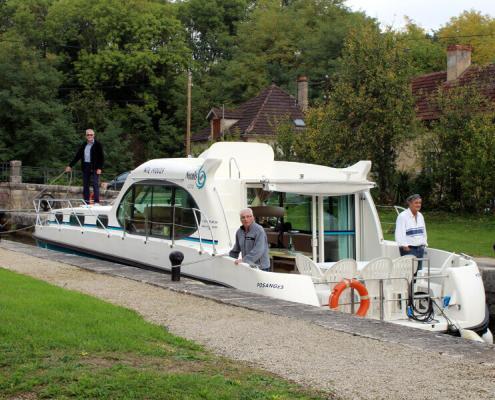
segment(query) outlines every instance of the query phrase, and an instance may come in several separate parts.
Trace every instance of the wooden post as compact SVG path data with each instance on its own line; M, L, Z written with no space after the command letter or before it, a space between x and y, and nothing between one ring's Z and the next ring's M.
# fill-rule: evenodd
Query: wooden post
M187 96L187 114L186 137L186 157L190 155L191 153L191 98L192 76L192 74L190 70L188 72Z

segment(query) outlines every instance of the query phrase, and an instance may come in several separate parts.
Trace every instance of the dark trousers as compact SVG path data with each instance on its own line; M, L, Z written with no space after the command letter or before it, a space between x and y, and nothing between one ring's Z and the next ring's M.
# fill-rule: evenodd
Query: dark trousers
M408 255L412 255L419 259L420 259L424 257L424 252L425 246L409 246L410 251L405 251L401 246L399 249L401 257L402 256ZM418 261L418 270L422 270L422 261Z
M83 162L83 196L85 201L89 204L90 198L90 184L91 178L93 184L94 202L99 204L99 176L92 167L90 163Z

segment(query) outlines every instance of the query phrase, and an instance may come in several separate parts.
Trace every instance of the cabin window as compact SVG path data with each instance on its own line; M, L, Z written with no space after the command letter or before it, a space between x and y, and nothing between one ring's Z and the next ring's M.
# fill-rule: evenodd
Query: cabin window
M275 248L288 248L290 239L295 250L310 254L312 253L312 196L293 193L275 192L268 192L260 188L247 188L247 204L252 207L257 221L266 229L270 247ZM345 195L343 196L322 196L323 205L324 245L324 255L325 261L335 261L346 258L355 258L355 232L354 195ZM284 214L278 213L277 217L268 215L268 209L273 209L275 215L281 208ZM266 206L266 211L259 210Z
M347 196L324 197L323 209L325 244L325 261L335 261L347 258L355 258L355 226L354 199L354 195L345 195Z
M108 226L108 216L106 215L98 215L97 219L96 224L98 228L107 228Z
M69 221L70 225L80 226L85 224L85 215L83 214L77 214L77 217L76 214L71 214L70 217Z
M57 222L58 220L58 223L63 223L63 213L56 212L58 213L55 214L55 218Z
M133 185L126 193L122 199L117 212L119 223L130 233L170 239L174 236L175 240L192 235L198 228L192 211L198 207L191 195L182 188L172 183L165 183L153 181L148 182L144 181ZM200 216L197 212L198 223L200 223Z

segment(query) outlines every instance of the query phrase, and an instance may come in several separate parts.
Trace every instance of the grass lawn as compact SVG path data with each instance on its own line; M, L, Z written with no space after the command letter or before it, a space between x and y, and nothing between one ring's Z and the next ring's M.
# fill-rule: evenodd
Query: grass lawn
M428 243L430 247L468 254L472 256L487 257L495 257L495 253L492 246L495 242L495 215L484 215L480 216L472 215L460 215L448 213L434 212L425 211L423 214L425 218L428 236ZM392 210L379 209L379 212L385 239L393 239L393 231L397 214Z
M79 293L69 291L0 268L0 399L22 398L97 399L303 399L323 399L331 396L302 388L262 371L213 355L197 344L169 334L164 328L147 322L134 312Z

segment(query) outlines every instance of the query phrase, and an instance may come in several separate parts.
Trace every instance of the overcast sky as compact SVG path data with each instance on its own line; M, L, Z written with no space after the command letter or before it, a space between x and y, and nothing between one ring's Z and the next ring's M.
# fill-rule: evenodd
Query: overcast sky
M396 30L404 26L404 16L408 16L417 24L429 31L438 29L449 21L451 17L458 16L462 11L474 9L495 18L495 0L346 0L346 4L354 11L364 11L368 16L376 18L380 22L383 27L390 25Z

